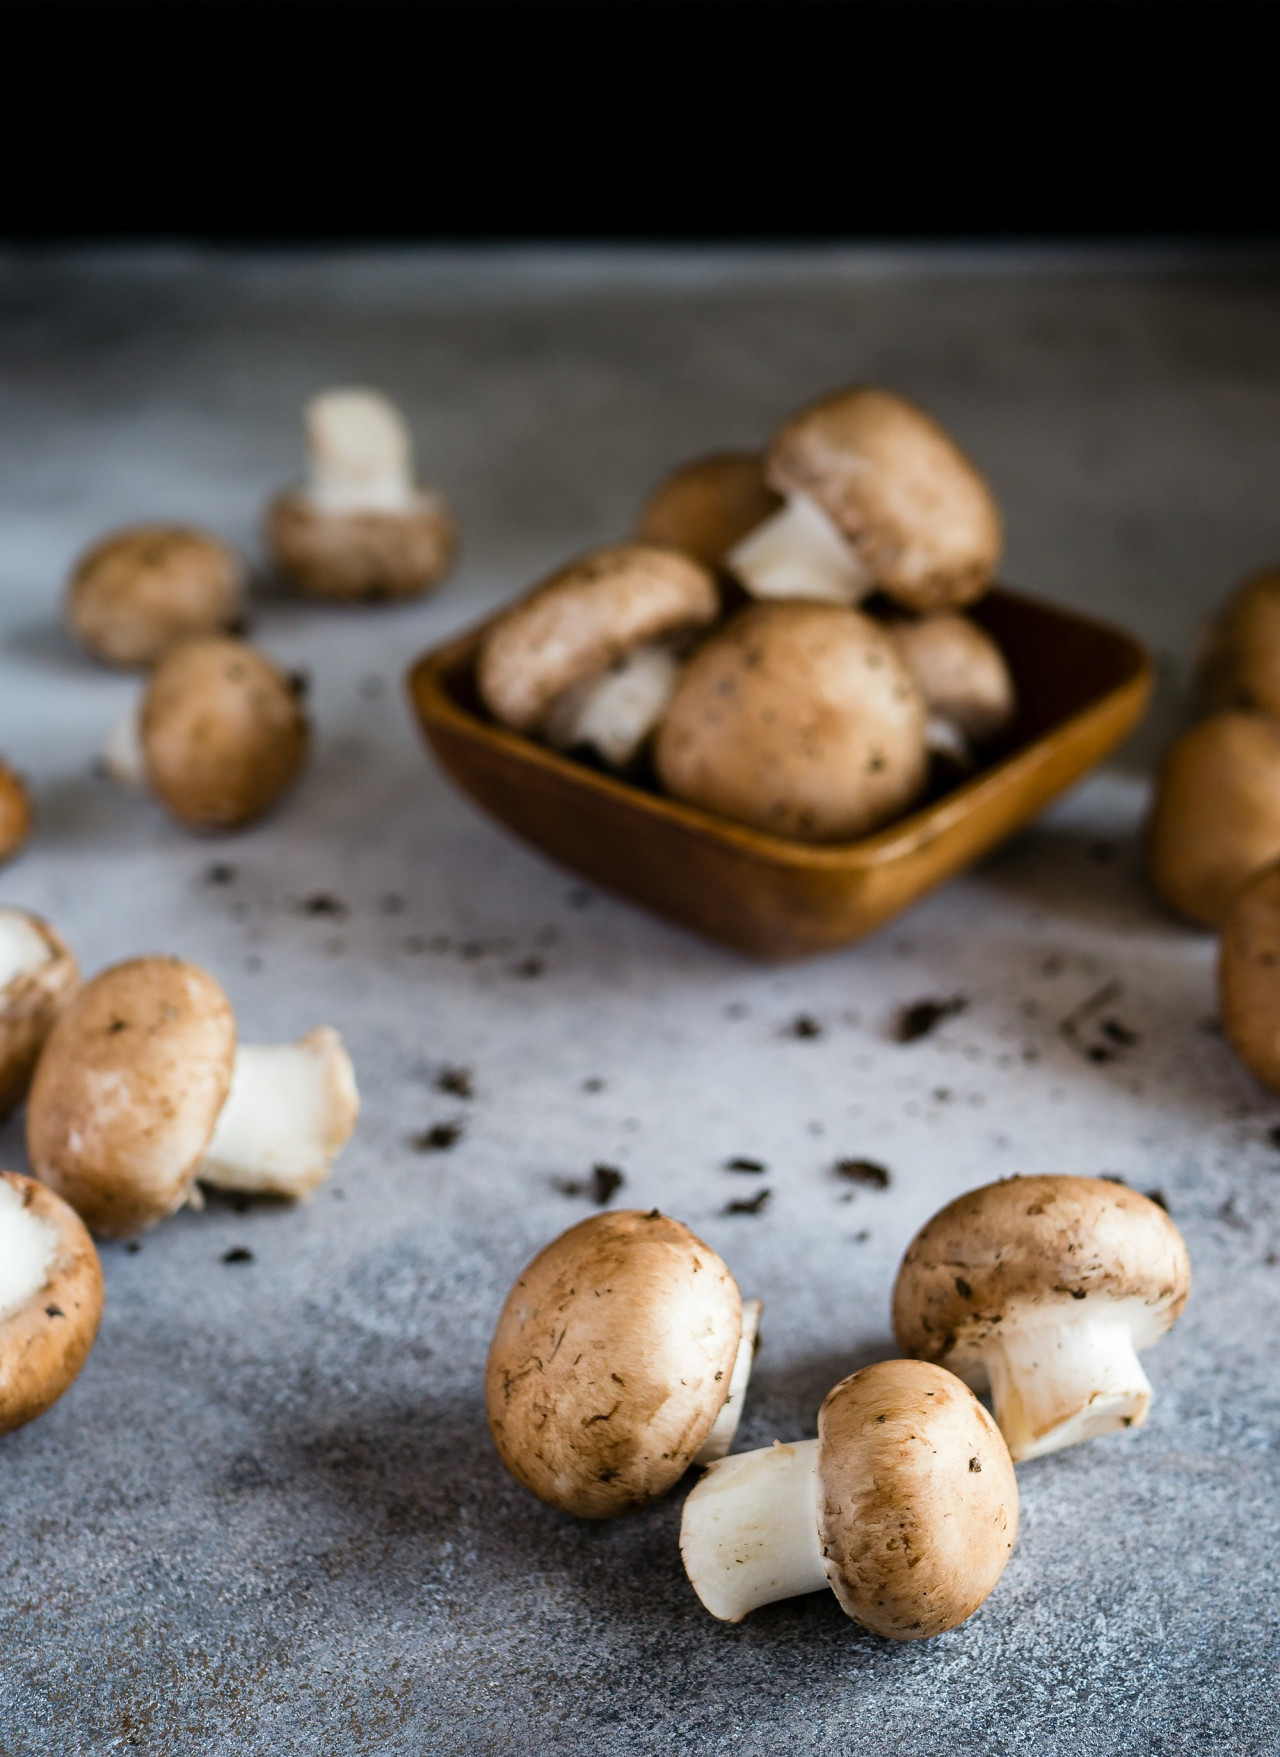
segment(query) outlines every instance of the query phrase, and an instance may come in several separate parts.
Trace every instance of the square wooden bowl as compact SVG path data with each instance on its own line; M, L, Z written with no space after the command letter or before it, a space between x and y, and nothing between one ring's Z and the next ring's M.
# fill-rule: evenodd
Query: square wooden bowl
M1137 724L1149 699L1153 668L1141 644L1117 628L1019 593L997 587L970 612L1000 644L1014 675L1020 703L1017 721L999 753L972 777L873 835L842 844L811 845L751 829L599 771L493 722L477 700L473 671L482 626L421 657L408 676L411 699L431 749L456 785L505 825L573 871L708 936L765 960L793 959L853 941L884 924L928 891L991 850L1101 761Z

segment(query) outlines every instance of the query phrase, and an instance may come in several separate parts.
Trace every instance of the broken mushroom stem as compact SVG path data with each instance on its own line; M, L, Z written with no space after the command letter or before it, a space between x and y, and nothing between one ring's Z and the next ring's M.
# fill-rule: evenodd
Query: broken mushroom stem
M687 1498L681 1533L681 1553L687 1571L702 1603L718 1619L735 1623L764 1604L821 1590L828 1584L817 1520L815 1475L819 1442L815 1439L760 1448L709 1463L709 1469Z
M336 515L364 512L405 512L412 509L418 499L410 434L400 410L387 397L369 389L343 388L316 395L307 404L304 415L310 471L307 493L313 505L323 512Z
M241 1045L236 1050L230 1088L197 1173L200 1182L222 1190L297 1199L307 1197L323 1182L336 1155L353 1130L359 1106L353 1066L336 1030L322 1026L294 1042L266 1045Z
M629 766L664 715L674 694L680 670L679 642L647 643L630 651L606 669L570 687L553 702L542 725L543 734L553 747L565 751L585 748L594 750L608 766L620 770Z
M1065 1323L1061 1313L1046 1312L1040 1322L1028 1321L1005 1329L982 1351L996 1418L1015 1459L1029 1460L1120 1429L1144 1425L1153 1391L1136 1354L1131 1316L1114 1314Z
M726 558L728 566L755 598L799 598L855 605L871 590L874 580L872 573L817 502L804 493L792 493L782 507L735 545Z
M733 1443L739 1425L758 1345L760 1319L763 1311L763 1302L756 1299L743 1302L741 1334L725 1400L706 1439L692 1461L697 1465L708 1465L725 1457Z

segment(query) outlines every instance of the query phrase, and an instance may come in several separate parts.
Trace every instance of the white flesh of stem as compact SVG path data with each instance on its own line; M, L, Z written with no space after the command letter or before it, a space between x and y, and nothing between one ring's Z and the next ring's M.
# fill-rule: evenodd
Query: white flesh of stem
M142 787L146 785L146 770L144 750L141 733L141 701L137 700L112 725L101 748L100 754L103 765L113 779L128 786Z
M53 958L54 953L26 911L11 907L0 907L0 998L9 984L18 978L36 972Z
M873 583L863 563L826 514L807 495L791 495L784 507L741 540L726 556L727 564L749 593L758 598L797 598L855 604L864 596Z
M735 1623L760 1605L828 1587L818 1532L815 1478L817 1439L733 1455L711 1465L685 1501L681 1530L681 1553L690 1581L704 1606L719 1619Z
M940 715L930 713L927 718L925 732L926 747L931 753L944 758L957 767L966 770L975 767L975 760L972 748L964 733L955 722Z
M725 1400L707 1437L693 1461L696 1465L708 1465L724 1457L729 1451L737 1431L753 1365L757 1337L763 1305L758 1299L744 1302L741 1335Z
M1015 1461L1034 1458L1123 1428L1143 1425L1148 1411L1152 1390L1136 1354L1129 1324L1122 1318L1077 1319L1062 1311L1055 1322L1003 1330L984 1350L996 1418Z
M25 1206L22 1196L10 1183L0 1180L0 1323L19 1311L45 1286L57 1252L58 1238L56 1229Z
M645 739L663 717L673 694L680 667L675 655L666 644L647 644L633 650L614 665L564 691L552 705L543 725L548 742L562 751L589 745L610 766L621 769L631 762Z
M376 392L355 389L334 391L312 398L304 412L311 468L309 497L320 511L337 515L366 512L407 512L416 502L411 439L400 411L387 399Z
M293 1043L238 1047L230 1090L198 1173L199 1180L218 1188L292 1198L308 1194L324 1181L336 1156L353 1131L359 1109L352 1064L336 1032L324 1027Z

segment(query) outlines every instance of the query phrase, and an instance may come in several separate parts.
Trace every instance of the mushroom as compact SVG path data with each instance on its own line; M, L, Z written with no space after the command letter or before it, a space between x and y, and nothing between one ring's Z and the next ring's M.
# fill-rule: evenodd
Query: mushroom
M981 747L1007 728L1017 708L1014 682L1002 652L990 636L967 616L946 613L920 618L895 618L886 625L923 698L929 716L926 735L930 748L959 762L963 767L973 766L975 747Z
M127 668L149 667L179 641L240 629L244 621L246 565L232 548L206 532L182 525L147 524L114 533L93 546L74 566L64 609L69 628L94 657L107 664Z
M103 1305L103 1281L97 1253L82 1221L68 1204L33 1179L0 1170L0 1436L42 1415L69 1387L81 1369L95 1341Z
M742 1302L735 1280L722 1260L682 1224L655 1211L603 1212L569 1229L541 1251L523 1271L507 1298L489 1352L486 1374L486 1409L496 1447L508 1471L542 1500L583 1518L607 1518L641 1507L666 1493L696 1458L722 1455L733 1439L750 1371L760 1304Z
M835 841L867 834L911 807L926 782L925 710L917 688L885 629L861 613L842 606L795 602L752 605L711 635L687 663L657 734L654 759L661 782L677 798L757 828L811 842Z
M859 1370L829 1391L818 1416L818 1438L741 1453L712 1465L685 1500L680 1538L683 1563L701 1602L716 1618L735 1623L760 1605L830 1587L847 1615L864 1628L891 1640L933 1637L963 1622L983 1604L1001 1576L1016 1537L1019 1503L1014 1469L1000 1431L974 1395L953 1374L921 1361L891 1360Z
M1257 709L1280 717L1280 568L1271 568L1253 575L1241 584L1206 632L1200 661L1199 678L1203 702L1208 709L1238 708Z
M295 781L309 752L310 730L299 679L286 674L256 648L236 640L213 638L187 643L170 651L153 670L140 704L114 727L102 751L105 766L118 780L144 782L178 821L198 831L217 831L240 827L265 814Z
M1154 1344L1176 1321L1189 1297L1190 1265L1182 1237L1163 1207L1119 1183L1082 1177L1044 1175L1013 1178L965 1193L940 1211L916 1234L902 1261L893 1296L894 1332L905 1353L944 1364L980 1390L989 1384L998 1421L1014 1461L1025 1460L1146 1421L1152 1392L1136 1353Z
M15 856L27 840L31 828L32 812L28 791L21 778L0 759L0 866Z
M1222 1023L1228 1039L1243 1063L1262 1084L1272 1090L1280 1090L1280 864L1274 864L1253 875L1237 893L1224 919L1219 952L1218 977Z
M723 566L727 553L751 531L782 509L782 497L766 483L762 459L757 453L731 452L702 457L675 470L658 485L645 505L636 529L636 542L678 549L713 570Z
M784 507L741 540L728 555L728 565L750 592L759 597L814 598L852 604L877 587L909 611L927 613L959 608L983 595L993 578L1003 542L999 514L987 483L944 431L925 413L899 396L873 388L857 387L831 395L797 414L777 433L765 457L767 483L786 498Z
M665 710L679 671L677 653L693 632L711 623L719 613L719 596L710 571L674 550L636 544L592 551L553 573L497 620L484 638L477 662L477 683L482 700L498 720L518 731L538 734L565 748L588 743L615 768L630 762Z
M267 513L267 541L278 568L304 593L321 599L356 601L399 600L419 595L439 583L451 564L458 543L455 522L441 495L415 481L411 439L402 414L388 398L370 389L335 389L312 398L304 410L311 479L306 486L285 491L272 500Z
M253 1194L294 1198L307 1195L322 1183L356 1123L358 1100L351 1063L336 1032L324 1027L293 1043L237 1047L234 1015L224 991L208 973L178 958L149 956L116 965L84 985L57 1019L37 1066L27 1108L27 1149L36 1174L72 1204L95 1232L107 1237L134 1234L197 1198L196 1181Z
M48 923L27 910L0 905L0 1121L25 1097L39 1054L58 1015L78 982L78 967L70 948Z
M1217 927L1242 884L1251 874L1280 857L1280 722L1258 712L1234 710L1213 714L1189 729L1169 748L1160 772L1147 831L1147 863L1155 890L1172 909L1198 923Z

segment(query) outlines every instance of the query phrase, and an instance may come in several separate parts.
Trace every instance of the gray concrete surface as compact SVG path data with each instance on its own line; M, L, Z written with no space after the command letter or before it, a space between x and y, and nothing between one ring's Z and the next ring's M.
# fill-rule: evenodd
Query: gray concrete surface
M1266 267L1116 259L467 255L276 259L174 253L0 258L0 749L34 779L41 827L28 853L0 874L0 898L46 911L92 969L148 948L203 961L230 990L247 1039L337 1024L355 1055L366 1108L331 1185L304 1209L209 1207L103 1252L109 1301L100 1340L78 1384L44 1420L0 1442L0 1750L8 1757L85 1753L949 1753L1246 1753L1277 1751L1277 1613L1280 1104L1253 1087L1213 1030L1212 942L1166 920L1143 890L1136 849L1150 757L1176 715L1193 626L1239 571L1280 553L1280 275ZM812 392L856 376L896 385L934 408L989 470L1008 514L1010 580L1124 621L1155 646L1166 666L1161 710L1125 758L987 864L863 946L785 971L757 968L574 883L455 798L419 748L399 685L407 659L579 547L623 531L650 480L694 449L753 442ZM900 1249L932 1208L970 1184L1016 1169L1112 1173L1165 1195L1191 1246L1197 1284L1186 1319L1149 1360L1158 1396L1147 1429L1024 1467L1022 1537L999 1590L968 1625L930 1644L895 1647L860 1633L823 1594L717 1626L686 1587L675 1546L680 1498L603 1529L560 1518L506 1480L488 1441L480 1398L484 1348L508 1283L533 1250L589 1208L554 1187L604 1160L625 1171L624 1200L676 1213L712 1242L768 1311L742 1443L806 1435L833 1380L891 1349L886 1303ZM313 677L319 748L303 787L273 821L237 838L198 842L90 772L97 738L134 686L84 661L58 631L58 599L70 558L106 526L148 515L198 518L252 549L263 495L298 470L297 406L313 388L358 379L387 387L410 413L424 472L455 500L466 530L466 561L436 601L399 612L341 614L263 598L260 639ZM1136 1043L1095 1064L1064 1039L1059 1021L1108 981ZM887 1026L902 1002L961 993L968 1009L917 1045L894 1043ZM734 1153L765 1159L772 1202L756 1217L724 1214L747 1180L721 1169ZM830 1169L840 1155L872 1156L893 1170L888 1192L848 1191ZM412 1136L452 1119L465 1126L451 1151L415 1151ZM470 1100L437 1089L446 1065L473 1070ZM0 1129L0 1163L25 1165L19 1122Z

